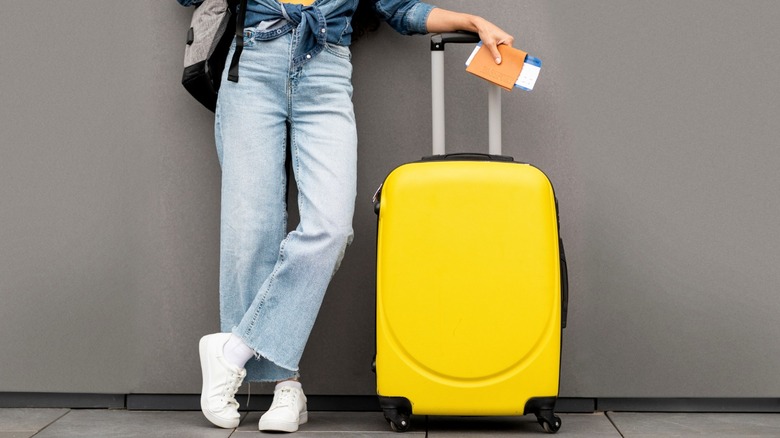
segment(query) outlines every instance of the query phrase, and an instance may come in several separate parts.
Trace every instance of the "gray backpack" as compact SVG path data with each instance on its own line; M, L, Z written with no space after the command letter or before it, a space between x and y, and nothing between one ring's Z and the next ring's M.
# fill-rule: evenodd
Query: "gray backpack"
M194 10L185 48L184 65L182 84L193 97L211 111L215 111L216 103L222 75L231 43L235 37L236 48L230 64L228 80L238 83L238 63L243 47L243 30L247 0L204 0Z

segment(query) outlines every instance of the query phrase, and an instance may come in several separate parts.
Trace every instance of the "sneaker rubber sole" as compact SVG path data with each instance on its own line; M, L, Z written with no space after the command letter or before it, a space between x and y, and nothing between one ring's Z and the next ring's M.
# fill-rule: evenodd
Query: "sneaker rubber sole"
M265 420L261 419L259 423L259 431L276 432L296 432L300 425L307 423L308 419L308 412L300 413L299 422L290 422L278 420Z

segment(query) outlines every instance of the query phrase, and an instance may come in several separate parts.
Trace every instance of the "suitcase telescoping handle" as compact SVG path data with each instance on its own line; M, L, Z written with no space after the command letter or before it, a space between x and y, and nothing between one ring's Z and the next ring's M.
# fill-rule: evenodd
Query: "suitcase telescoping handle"
M469 32L439 33L431 36L432 82L432 133L433 155L445 155L445 108L444 85L444 52L446 43L470 43L474 44L480 41L478 34ZM501 88L496 85L490 84L488 100L489 120L489 155L501 155L502 147L501 102Z

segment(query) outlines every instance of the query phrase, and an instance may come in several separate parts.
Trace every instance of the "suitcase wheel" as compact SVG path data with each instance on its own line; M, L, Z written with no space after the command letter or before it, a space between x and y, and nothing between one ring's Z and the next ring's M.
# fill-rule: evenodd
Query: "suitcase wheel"
M544 410L540 411L536 414L537 420L543 428L545 432L550 433L556 433L560 429L561 425L561 420L558 416L554 415L551 410Z
M384 409L384 415L386 419L390 425L391 429L395 432L405 432L409 430L410 426L410 415L405 413L400 412L398 409Z

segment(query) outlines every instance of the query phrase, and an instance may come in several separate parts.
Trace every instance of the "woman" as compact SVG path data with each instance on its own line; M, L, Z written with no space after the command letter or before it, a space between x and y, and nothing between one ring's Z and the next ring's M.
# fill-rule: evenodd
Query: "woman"
M249 0L246 11L244 48L239 63L240 79L236 84L223 79L215 115L216 146L222 170L220 289L221 332L202 337L199 348L203 379L201 406L206 419L223 428L237 428L240 419L235 394L243 380L277 382L271 407L260 419L259 430L293 432L307 420L306 399L298 378L298 364L330 279L338 267L353 234L352 221L356 191L357 138L352 103L351 68L349 46L355 33L362 31L359 21L374 14L404 35L463 30L477 32L500 64L499 44L512 45L513 37L480 17L445 10L414 0ZM288 143L297 190L300 222L295 230L287 234L285 156ZM200 2L196 0L177 0L184 6Z

